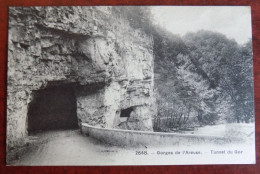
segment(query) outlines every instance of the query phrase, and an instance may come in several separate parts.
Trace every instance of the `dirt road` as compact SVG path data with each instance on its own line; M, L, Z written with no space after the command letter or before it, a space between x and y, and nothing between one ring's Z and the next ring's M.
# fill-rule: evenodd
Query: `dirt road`
M147 164L145 165L166 164L196 164L196 162L200 163L208 164L208 162L218 164L223 163L218 156L214 157L215 162L210 154L212 149L223 150L243 150L245 155L234 155L232 160L230 156L224 156L227 164L231 161L239 163L243 162L243 163L248 164L248 156L254 156L254 124L233 124L229 125L218 125L210 127L206 126L198 130L193 134L220 135L225 135L232 138L232 137L237 136L243 138L244 142L241 144L205 144L204 146L190 143L186 145L177 145L166 147L142 147L136 148L111 146L109 145L103 144L89 137L80 134L79 130L69 130L51 131L39 133L29 139L36 139L36 142L29 146L29 151L23 155L17 160L11 162L9 165L42 166L50 165L55 166L59 165L66 166L71 165L73 166L78 165L82 166L89 165L134 165ZM158 151L167 152L174 152L176 151L183 152L183 150L188 151L200 150L205 155L199 156L181 155L158 155ZM136 151L147 151L150 155L136 155ZM200 157L201 161L196 159ZM211 161L208 160L209 157Z
M118 159L116 156L122 154L117 151L125 151L123 148L113 147L101 144L94 140L88 137L81 135L78 130L64 130L60 131L52 131L36 134L35 137L37 140L37 144L30 148L28 152L26 153L19 159L12 162L11 165L53 165L90 165L102 163L110 163Z

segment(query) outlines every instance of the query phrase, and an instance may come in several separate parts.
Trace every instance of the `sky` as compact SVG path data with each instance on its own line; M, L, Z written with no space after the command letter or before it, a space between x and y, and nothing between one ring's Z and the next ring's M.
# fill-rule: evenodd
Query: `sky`
M250 7L242 6L214 6L216 7L210 6L155 6L151 7L152 13L156 23L158 23L165 28L175 34L184 35L188 32L195 32L201 30L209 30L219 32L226 35L229 39L235 39L239 44L243 44L252 38L251 29L251 14Z

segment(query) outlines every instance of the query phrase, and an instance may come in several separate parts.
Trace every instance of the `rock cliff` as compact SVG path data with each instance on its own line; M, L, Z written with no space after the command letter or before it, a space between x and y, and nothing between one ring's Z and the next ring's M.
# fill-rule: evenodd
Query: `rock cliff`
M140 29L133 28L129 25L129 21L121 14L117 7L9 7L8 70L7 137L7 149L24 144L25 139L28 134L28 111L32 102L36 96L37 91L66 85L71 85L76 97L77 117L80 122L84 122L97 127L117 128L139 130L152 130L152 126L153 88L153 39Z

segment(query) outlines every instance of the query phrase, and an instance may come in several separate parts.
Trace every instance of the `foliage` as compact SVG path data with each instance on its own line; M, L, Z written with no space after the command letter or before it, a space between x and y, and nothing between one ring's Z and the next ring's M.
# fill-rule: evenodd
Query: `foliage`
M195 116L198 125L208 125L215 124L221 121L236 122L248 122L253 121L253 101L252 66L251 41L244 46L239 45L233 40L228 39L223 34L207 31L201 31L194 33L190 33L181 38L168 32L157 26L153 26L156 28L153 33L154 41L155 67L155 85L159 94L158 101L158 111L165 110L164 112L158 113L158 117L165 119L169 117L177 117L178 114L182 116L182 121L189 115L188 119ZM177 123L178 119L172 125L178 125L181 129L188 121ZM162 105L161 103L174 103L174 107ZM194 112L190 113L191 108Z
M164 131L168 129L180 129L192 125L207 125L216 124L220 122L250 122L254 121L253 104L252 62L252 54L251 41L243 45L236 44L236 41L229 39L224 35L216 32L202 30L194 33L189 33L182 37L173 34L162 27L153 23L151 13L148 7L137 6L117 8L121 15L128 19L130 26L137 29L141 29L154 38L154 45L153 49L154 55L155 90L156 89L158 112L157 116L154 120L154 128L158 131Z
M144 6L118 6L113 8L113 11L119 14L123 17L127 19L129 23L129 25L135 29L142 29L146 34L150 35L151 31L150 30L154 27L150 26L152 25L151 15L152 17L150 9Z

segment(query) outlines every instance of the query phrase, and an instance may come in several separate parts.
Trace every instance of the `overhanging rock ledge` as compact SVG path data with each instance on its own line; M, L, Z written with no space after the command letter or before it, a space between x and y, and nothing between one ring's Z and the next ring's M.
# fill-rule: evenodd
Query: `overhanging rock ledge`
M154 104L153 89L154 84L153 61L153 39L143 31L139 29L131 27L128 20L120 14L117 8L113 7L9 7L9 14L8 71L7 138L7 149L24 144L28 133L28 119L31 115L28 114L31 104L35 99L37 91L42 90L46 90L56 87L70 85L70 89L73 90L76 100L76 113L78 121L97 127L126 129L135 130L152 131L152 121Z

